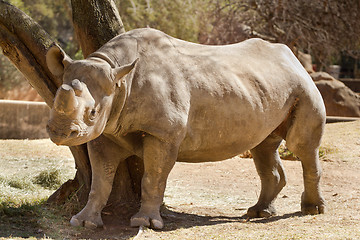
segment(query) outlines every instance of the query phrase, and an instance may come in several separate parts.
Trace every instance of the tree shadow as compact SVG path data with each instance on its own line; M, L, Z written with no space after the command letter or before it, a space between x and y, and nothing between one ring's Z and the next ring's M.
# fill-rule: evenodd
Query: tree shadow
M43 237L43 235L40 231L41 227L39 223L39 219L41 218L40 209L42 204L34 205L29 205L25 204L19 207L1 206L0 211L0 238L5 237L5 238L10 237L28 238L29 237Z

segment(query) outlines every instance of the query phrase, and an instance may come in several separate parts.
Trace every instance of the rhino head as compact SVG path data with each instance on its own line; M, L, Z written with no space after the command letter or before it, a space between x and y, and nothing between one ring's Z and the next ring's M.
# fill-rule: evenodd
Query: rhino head
M66 145L70 146L79 145L94 139L98 137L104 130L110 113L116 87L121 84L121 79L132 70L135 66L137 59L131 64L120 67L115 67L105 55L94 57L89 57L84 60L73 60L62 51L58 46L55 45L47 51L46 59L48 67L52 74L63 80L62 84L57 91L54 99L54 103L50 113L50 118L47 125L47 130L52 141L59 145Z

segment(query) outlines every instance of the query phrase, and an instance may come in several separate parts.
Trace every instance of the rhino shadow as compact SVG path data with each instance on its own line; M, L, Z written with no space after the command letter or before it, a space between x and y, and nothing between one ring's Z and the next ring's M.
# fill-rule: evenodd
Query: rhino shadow
M102 239L106 238L111 239L127 239L136 236L139 229L130 227L130 216L137 211L138 206L133 209L124 206L112 207L113 212L109 211L111 208L104 210L102 215L105 224L105 228L99 228L94 230L82 228L71 227L70 224L61 226L56 233L53 228L47 229L43 221L45 213L52 210L46 208L48 207L42 203L29 206L25 205L18 208L10 207L4 207L0 213L0 237L25 238L33 237L40 238L46 236L52 238L57 238L63 234L72 239ZM161 231L168 232L183 228L191 228L197 226L212 226L220 224L236 222L241 223L269 223L294 217L302 216L301 212L288 213L283 215L275 216L269 218L253 219L249 220L246 214L237 216L228 216L225 214L220 214L209 216L198 214L183 212L179 210L163 205L161 211L166 226ZM57 214L56 212L51 214Z
M139 229L129 227L129 223L130 216L135 210L133 209L124 215L119 213L110 215L103 211L103 219L105 224L105 228L99 228L94 230L88 229L71 227L70 224L67 226L62 225L63 230L57 232L53 232L49 229L43 228L43 224L38 224L43 217L45 205L41 204L30 206L23 206L19 208L8 207L3 209L0 213L0 237L25 238L33 237L40 238L46 236L52 238L58 238L61 232L67 232L66 228L71 231L70 235L71 239L99 239L110 238L108 239L121 238L127 239L137 235ZM161 212L166 225L162 231L168 232L183 228L191 228L195 226L210 226L227 223L236 222L245 223L249 222L254 223L269 223L289 218L302 216L301 212L289 213L268 218L254 219L249 220L246 214L239 216L226 216L226 214L213 216L208 216L197 214L183 212L163 206Z
M263 218L249 219L246 214L239 216L227 216L225 215L207 216L196 214L175 211L168 208L164 208L166 209L162 209L162 216L165 223L165 227L161 231L173 231L177 229L184 228L190 228L196 226L208 226L227 223L236 222L245 223L249 222L254 223L269 223L274 222L285 219L302 216L302 214L300 211L292 213L289 213L281 215L273 216L269 218Z

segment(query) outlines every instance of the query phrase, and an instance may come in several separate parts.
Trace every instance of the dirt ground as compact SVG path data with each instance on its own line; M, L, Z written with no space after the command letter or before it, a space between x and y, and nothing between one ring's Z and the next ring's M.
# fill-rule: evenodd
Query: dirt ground
M98 230L80 234L81 237L124 239L135 237L134 239L360 239L360 121L355 122L327 124L326 130L321 149L325 154L322 158L323 175L321 184L324 197L327 201L327 214L311 216L302 216L300 212L300 198L303 188L301 163L297 161L283 161L288 179L287 185L281 192L276 202L278 215L267 219L258 219L246 220L246 209L256 203L260 190L260 181L256 172L252 159L235 158L221 162L197 164L177 163L170 175L164 200L166 207L162 212L166 227L161 231L156 231L149 229L135 229L117 225L113 223L113 218L105 218L106 230Z
M59 232L63 238L76 239L80 238L103 239L360 239L360 121L356 122L327 124L325 134L321 148L322 156L323 177L321 183L323 194L327 202L327 212L321 215L307 216L302 216L300 212L300 198L303 188L301 163L297 161L283 161L288 180L286 186L280 193L276 202L278 215L267 219L254 219L248 220L245 215L247 208L256 203L260 190L260 181L255 169L252 159L236 158L220 162L199 164L177 163L170 174L164 200L165 206L162 212L166 227L161 231L156 231L149 229L130 228L126 224L120 225L116 220L116 216L111 216L104 214L105 229L87 230L72 227L67 223L63 226L59 226ZM45 151L52 152L48 146ZM58 151L54 144L53 151ZM63 147L61 151L68 151Z

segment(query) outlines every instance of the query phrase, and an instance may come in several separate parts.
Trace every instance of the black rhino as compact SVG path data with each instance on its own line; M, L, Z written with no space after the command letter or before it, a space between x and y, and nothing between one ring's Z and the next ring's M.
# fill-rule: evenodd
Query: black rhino
M319 183L321 172L318 153L326 118L323 100L311 78L287 46L280 44L272 44L259 39L250 39L240 43L226 46L208 46L191 43L176 39L154 29L136 29L114 38L84 60L73 61L55 45L47 53L47 64L53 74L63 79L63 84L57 91L47 128L53 143L72 146L87 142L93 175L91 191L85 208L71 219L71 224L92 227L102 226L101 212L107 201L111 190L115 171L120 161L134 155L143 159L145 171L142 181L142 197L140 211L131 218L131 226L150 226L160 230L164 225L159 209L162 203L168 175L176 161L197 162L224 160L250 149L261 181L261 192L257 203L248 209L248 217L265 217L275 214L274 200L285 184L286 178L277 149L283 138L287 141L287 147L300 158L303 167L304 189L301 201L302 212L306 214L324 213L325 202L320 192Z

